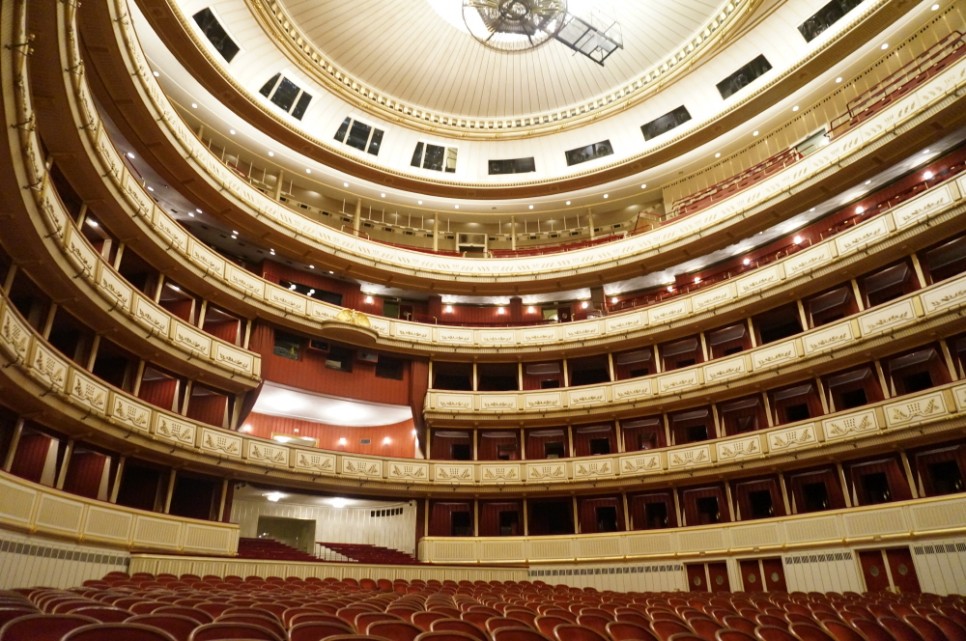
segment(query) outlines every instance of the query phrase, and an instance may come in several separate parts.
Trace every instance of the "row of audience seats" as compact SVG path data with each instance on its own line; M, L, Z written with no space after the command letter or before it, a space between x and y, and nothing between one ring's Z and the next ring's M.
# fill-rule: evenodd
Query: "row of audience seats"
M238 554L240 558L300 562L314 562L319 560L314 556L270 538L249 538L243 537L239 539Z
M368 564L383 565L381 564L412 565L421 563L411 555L393 549L372 545L345 543L322 542L321 545L342 555L353 561Z
M29 588L0 592L0 641L328 641L966 641L966 597L959 595L868 593L624 593L533 582L401 580L233 577L113 573L72 590Z

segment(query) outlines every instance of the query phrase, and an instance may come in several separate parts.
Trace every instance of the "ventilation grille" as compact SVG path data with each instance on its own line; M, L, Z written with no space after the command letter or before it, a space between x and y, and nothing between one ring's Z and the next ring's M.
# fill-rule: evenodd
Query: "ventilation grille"
M840 552L838 553L816 554L793 556L785 557L784 560L785 565L794 565L824 563L836 561L851 561L853 557L852 552Z
M555 577L578 576L605 575L632 574L645 574L675 572L681 572L684 567L680 564L667 564L653 565L626 565L606 567L586 568L536 569L528 570L528 577Z
M98 553L32 544L18 542L6 540L0 540L0 553L20 555L96 564L101 565L112 565L127 569L130 561L128 557L110 554Z
M966 552L966 543L952 543L948 544L942 544L915 546L912 548L915 555L934 555L939 554L962 553Z

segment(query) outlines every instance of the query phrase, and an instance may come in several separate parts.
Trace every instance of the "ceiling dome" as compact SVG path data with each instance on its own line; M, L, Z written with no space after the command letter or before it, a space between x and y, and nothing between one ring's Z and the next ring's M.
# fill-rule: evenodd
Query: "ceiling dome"
M299 38L312 44L321 57L374 95L385 96L418 109L443 114L452 118L507 118L560 111L577 106L595 106L632 93L654 79L653 71L662 65L666 68L700 52L703 44L730 25L737 9L752 2L709 0L652 0L630 3L617 0L515 0L415 0L405 3L365 0L349 3L330 0L270 0L268 16L298 30ZM621 46L611 46L604 64L572 44L583 32L575 27L564 37L553 37L566 18L572 17L589 26L592 36L605 33ZM515 20L518 33L535 26L544 28L530 47L493 46L471 28L475 24L504 40Z

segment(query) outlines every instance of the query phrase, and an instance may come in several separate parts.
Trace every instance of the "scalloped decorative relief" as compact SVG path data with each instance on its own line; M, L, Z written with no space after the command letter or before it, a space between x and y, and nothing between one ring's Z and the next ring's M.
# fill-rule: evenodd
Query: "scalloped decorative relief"
M266 282L262 280L245 270L231 264L226 264L225 271L225 280L232 286L246 295L258 299L264 299Z
M306 300L306 314L310 319L323 322L337 319L342 308L329 305L313 299ZM384 322L382 331L387 334L389 326L388 322Z
M966 275L946 283L932 288L920 293L920 299L927 315L937 311L966 304Z
M251 461L275 466L288 467L290 456L290 449L284 445L268 443L254 439L245 439L246 451L245 458Z
M68 259L81 273L86 280L91 281L94 277L99 262L97 255L80 232L72 226L69 227L65 236L65 254Z
M121 176L120 188L124 198L128 200L131 206L139 215L151 220L152 224L161 217L168 220L162 223L168 231L177 228L177 223L167 223L170 219L157 208L154 202L145 194L143 185L138 178L124 170L124 165L120 164L116 170ZM172 239L171 233L162 233L163 237L167 239L171 245L182 251L185 245L180 244L182 236L179 234ZM109 162L115 162L113 155Z
M93 377L86 374L78 369L71 369L69 373L69 393L72 398L100 414L106 414L109 393L108 388Z
M526 394L523 397L524 410L530 411L531 410L554 410L563 408L563 394L559 392Z
M858 435L876 431L878 427L876 415L874 410L867 410L831 419L821 421L826 441L840 440Z
M234 348L228 345L217 342L213 344L214 353L213 355L216 362L248 374L253 374L256 360L254 355L239 348Z
M754 435L742 438L730 439L720 442L715 442L717 457L718 463L750 458L758 458L764 456L760 436Z
M709 383L722 381L741 376L747 373L747 366L745 357L738 357L714 362L702 367L705 382Z
M668 463L668 469L671 470L697 466L703 466L712 463L710 445L701 445L691 447L672 450L667 453Z
M620 473L622 476L643 474L649 472L655 472L663 470L664 466L662 459L662 454L658 452L653 453L630 455L626 455L620 458Z
M561 461L555 462L549 462L543 461L541 462L529 463L525 464L526 470L526 480L536 482L564 481L569 479L567 471L566 463Z
M383 475L383 461L353 457L343 455L341 458L341 471L342 475L351 476L373 478L381 478Z
M97 286L103 297L109 300L114 300L118 306L129 311L134 295L133 288L125 281L109 270L101 269L97 279Z
M652 381L647 379L638 379L620 383L616 383L611 386L612 401L627 402L652 396Z
M216 254L206 246L191 237L189 240L188 255L197 265L203 268L207 273L220 279L224 280L225 267L227 262L221 257Z
M657 386L659 394L681 392L701 385L699 368L690 368L673 373L659 376L657 377Z
M519 339L523 345L528 345L552 343L560 340L560 335L556 326L551 326L547 327L527 328L518 331Z
M521 473L521 466L518 462L513 464L483 464L480 466L481 470L481 478L484 483L488 482L492 483L497 482L519 482L522 480Z
M518 397L515 395L480 395L480 407L481 411L496 412L514 412L518 410Z
M607 387L595 387L586 389L574 389L567 392L568 405L572 407L577 407L587 405L596 405L605 403L609 399Z
M181 253L185 253L188 245L189 234L172 219L167 216L159 215L155 221L155 230L165 238L171 247L175 248Z
M958 411L966 411L966 385L953 388L953 393Z
M136 320L153 331L165 337L169 336L170 330L171 317L155 306L146 299L138 296L134 301L133 310L133 315Z
M168 415L160 413L156 415L154 434L163 440L186 446L193 447L196 441L196 437L198 426L193 423L175 418ZM202 449L206 449L203 444Z
M900 229L915 223L944 209L953 202L954 198L949 184L932 190L913 200L896 207L890 212L896 227Z
M145 432L149 431L152 417L151 410L145 406L121 395L116 393L112 393L108 417L112 420L123 424L136 430Z
M673 303L663 304L648 309L648 316L651 326L669 323L685 317L691 313L690 301L687 299L682 299Z
M832 263L833 259L832 244L828 242L824 242L803 251L798 252L790 257L786 258L783 264L784 270L787 278L795 277Z
M337 458L336 455L312 450L294 449L294 469L316 473L335 474Z
M220 456L241 459L242 455L244 439L229 433L212 429L202 428L201 432L200 449Z
M599 478L610 478L616 476L617 466L615 460L611 458L599 459L595 457L592 461L585 461L577 459L573 463L574 479Z
M702 311L717 307L737 299L737 289L735 283L726 283L721 285L715 286L699 292L691 296L691 305L695 312Z
M25 362L28 355L32 333L18 315L12 311L6 303L0 311L0 342L13 361Z
M413 481L427 481L429 477L429 463L414 463L388 462L388 467L387 478L392 480Z
M437 463L433 465L434 480L438 481L461 484L467 483L471 484L475 482L475 474L473 465L465 464Z
M63 390L68 376L68 369L66 365L54 352L35 340L32 345L32 352L29 363L29 368L31 375L49 385L50 389L56 391Z
M776 264L765 268L761 268L757 270L752 274L740 278L736 281L736 285L739 296L743 296L779 282L783 277L783 270L781 264Z
M817 442L816 427L815 423L811 423L773 431L768 434L768 443L769 451L773 453L781 452L810 447Z
M796 345L796 341L794 339L766 347L759 348L750 352L754 370L759 370L775 366L782 363L794 360L798 358L798 350Z
M407 340L415 342L426 342L432 340L432 328L429 326L421 326L416 324L397 322L393 324L393 334L395 338L402 340Z
M266 300L270 303L279 307L289 312L301 315L305 315L305 303L306 297L283 288L277 287L271 287L266 290Z
M854 340L851 322L847 321L828 326L817 332L811 332L803 335L802 340L805 355L807 355L826 350L841 344Z
M564 340L585 340L595 338L599 336L601 331L601 325L596 322L580 322L574 323L564 324L562 332Z
M45 223L52 236L62 240L68 227L68 219L63 207L59 206L55 206L55 196L53 190L45 188L43 195L38 201L37 205L43 215Z
M916 423L942 416L949 413L945 403L944 396L941 392L920 396L912 400L888 404L883 407L886 423L889 428L893 428L912 423Z
M465 394L448 394L435 392L430 394L430 407L440 411L470 411L474 409L474 396Z
M868 311L857 318L863 336L869 335L913 323L917 319L912 299L906 299L896 303L876 308Z
M453 328L445 327L437 327L435 340L439 343L457 345L470 345L474 344L474 331L470 329Z
M181 322L175 321L174 330L172 338L173 342L191 351L207 356L211 355L212 341L210 337L202 332L191 327Z
M516 334L511 330L494 331L478 332L478 343L484 346L511 346L516 344Z
M605 334L618 334L624 332L634 331L645 327L647 323L646 313L642 310L636 312L632 312L615 316L605 317L603 320Z
M834 238L835 245L839 255L843 256L886 236L890 233L888 217L876 217L849 231L841 233Z

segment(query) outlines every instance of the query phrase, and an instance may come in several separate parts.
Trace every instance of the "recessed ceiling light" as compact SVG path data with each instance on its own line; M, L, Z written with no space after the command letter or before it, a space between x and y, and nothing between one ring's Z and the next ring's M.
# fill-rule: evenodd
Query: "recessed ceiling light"
M534 207L532 204L528 206L528 209L533 210L534 208Z
M841 83L843 80L844 79L840 76L838 77L836 77L835 82L837 83Z
M454 207L456 209L460 209L460 205L459 204L455 204Z
M386 196L387 195L383 192L381 192L380 195L381 198L385 198Z
M931 6L931 10L934 11L938 10L940 7L941 6L937 3L936 3Z
M933 178L935 174L930 170L926 170L923 175L924 179L929 180Z
M647 184L645 183L641 185L641 189L645 189L647 188Z
M745 266L747 266L751 264L751 259L747 257L742 260L742 264Z
M273 157L275 156L275 152L270 150L269 152L268 150L268 155L269 157Z
M313 269L313 270L315 269L315 265L311 264L307 267L309 267L309 269Z
M572 201L568 200L565 203L566 206L570 206Z
M930 153L930 149L927 148L922 151L923 154L927 154Z
M347 182L343 182L343 186L344 188L348 188L349 187L349 183Z
M155 70L154 72L153 70L153 75L156 77L160 77L160 72Z
M797 112L800 108L799 105L794 105L792 109L793 112Z
M200 214L204 213L203 212L201 208L196 208L196 213Z
M422 200L418 200L417 203L418 205L422 205L423 203L423 201Z
M188 212L188 216L192 218L196 217L194 216L196 215L192 212Z
M134 153L129 151L127 154L126 154L129 159L133 159L135 158L135 154Z
M863 206L859 205L861 206L857 206L855 210L858 214L864 213L865 210Z
M191 106L193 109L197 109L198 108L198 104L196 102L192 102L191 105Z
M606 194L603 194L603 198L606 199L610 198L608 193L604 193Z
M312 174L312 172L311 168L306 168L305 171L306 174Z
M153 192L155 191L153 187L151 186L149 186L147 187L148 191Z
M759 130L754 130L753 132L753 136L758 136L759 134Z
M889 48L889 44L887 43L883 43L880 47L881 50L885 50Z
M236 135L236 130L233 128L229 130L230 135Z
M97 221L91 218L87 218L86 222L89 226L95 228L99 227L99 225Z
M719 152L715 153L715 158L720 158L721 154L722 153Z

